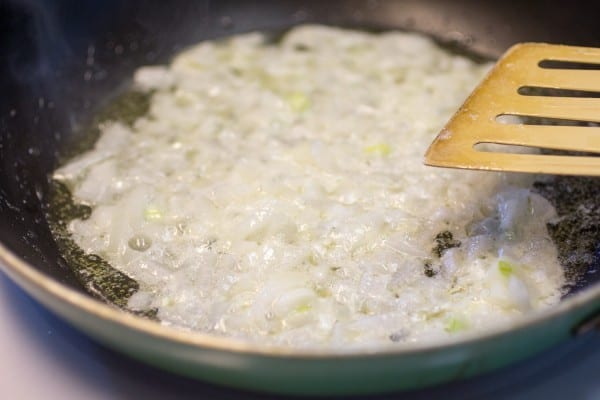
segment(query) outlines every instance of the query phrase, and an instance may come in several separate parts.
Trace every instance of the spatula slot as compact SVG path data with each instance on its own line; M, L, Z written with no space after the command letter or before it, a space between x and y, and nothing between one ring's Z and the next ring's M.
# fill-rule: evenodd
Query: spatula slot
M538 125L561 126L593 127L599 127L600 123L589 121L566 119L544 117L525 115L519 115L507 113L497 115L495 119L497 123L508 125Z
M549 69L565 69L572 70L570 69L581 70L600 70L600 64L596 63L587 63L572 61L562 60L544 59L539 62L538 65L540 68Z
M485 152L497 153L516 154L521 154L540 155L540 147L526 146L516 145L504 144L485 142L477 143L473 146L474 151Z
M551 154L556 156L569 157L577 156L578 157L600 157L600 148L596 152L592 151L578 151L557 149L552 147L546 147L542 145L538 146L532 146L513 144L507 144L487 142L481 142L473 145L473 150L480 152L493 153L518 154L537 155L546 155Z
M518 88L517 92L521 95L526 96L534 96L557 97L564 97L587 98L600 98L600 92L594 91L573 90L567 89L560 89L547 87L533 86L523 86Z

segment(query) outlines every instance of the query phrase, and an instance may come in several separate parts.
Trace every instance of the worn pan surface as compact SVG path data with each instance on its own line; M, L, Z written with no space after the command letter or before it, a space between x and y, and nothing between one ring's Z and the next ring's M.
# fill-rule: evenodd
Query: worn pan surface
M44 217L49 175L64 155L65 144L82 135L95 113L129 83L132 71L141 64L165 63L177 50L201 40L251 30L280 30L303 21L377 29L400 28L424 32L487 56L495 56L517 41L542 41L582 45L600 46L599 3L588 1L553 2L535 1L522 3L469 1L338 1L316 2L284 1L181 1L159 2L107 0L41 2L26 0L0 3L0 267L37 300L96 339L133 356L183 374L236 387L298 394L369 393L420 387L482 373L541 351L592 325L600 310L600 201L596 202L600 188L599 180L570 178L539 189L554 193L558 209L571 221L559 242L562 259L576 279L571 291L556 309L500 331L443 345L361 353L300 352L288 349L253 346L227 339L170 330L142 317L130 315L100 301L84 288L59 252Z

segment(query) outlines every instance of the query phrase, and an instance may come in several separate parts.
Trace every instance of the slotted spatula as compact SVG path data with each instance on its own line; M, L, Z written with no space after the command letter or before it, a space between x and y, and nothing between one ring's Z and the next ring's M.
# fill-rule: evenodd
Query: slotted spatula
M591 175L600 176L600 157L589 153L600 153L600 104L600 49L538 43L522 43L509 49L438 135L425 154L425 164L433 166L489 170L574 175ZM514 153L514 145L526 149L537 148L581 152L562 155ZM506 146L491 146L482 150L480 144L510 145ZM508 118L502 116L517 116Z

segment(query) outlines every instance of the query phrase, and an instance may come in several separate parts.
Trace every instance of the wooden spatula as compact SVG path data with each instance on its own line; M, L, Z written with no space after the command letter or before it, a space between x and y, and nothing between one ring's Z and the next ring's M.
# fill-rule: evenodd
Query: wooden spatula
M574 175L591 175L600 176L600 153L600 136L600 58L600 49L536 43L517 44L509 49L479 86L474 91L435 139L425 155L425 164L433 166L489 170ZM530 154L514 153L515 145L524 150L539 149L567 150L561 154ZM508 145L504 146L489 146L485 149L485 144Z

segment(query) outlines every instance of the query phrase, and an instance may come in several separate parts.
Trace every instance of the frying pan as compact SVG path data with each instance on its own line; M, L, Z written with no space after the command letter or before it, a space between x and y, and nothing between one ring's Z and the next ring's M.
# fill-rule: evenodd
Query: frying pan
M594 197L600 192L599 180L571 178L539 188L556 196L559 211L570 215L572 228L557 241L562 261L573 274L574 284L558 307L501 330L448 343L364 352L336 350L304 351L250 344L204 334L170 330L154 321L127 313L103 302L80 282L59 251L45 219L50 173L66 155L67 144L81 139L93 116L129 83L133 72L139 65L165 63L179 50L199 41L251 30L281 30L296 24L311 22L374 29L399 28L427 33L446 43L487 56L497 56L511 44L521 41L542 41L600 47L599 3L591 1L549 2L502 2L421 0L300 2L296 1L122 1L118 0L56 1L8 1L0 6L0 95L0 267L29 294L81 330L113 348L171 371L226 385L254 390L300 394L326 394L371 393L420 387L483 373L532 355L567 338L598 326L600 311L600 208ZM580 201L587 201L583 215Z

